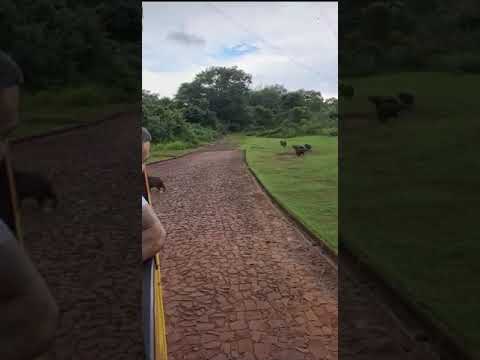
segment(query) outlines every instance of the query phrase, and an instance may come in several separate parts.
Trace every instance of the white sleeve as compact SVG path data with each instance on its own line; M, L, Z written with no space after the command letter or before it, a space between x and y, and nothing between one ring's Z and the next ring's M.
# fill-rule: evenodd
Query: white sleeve
M142 208L146 206L147 204L148 206L148 203L142 195Z

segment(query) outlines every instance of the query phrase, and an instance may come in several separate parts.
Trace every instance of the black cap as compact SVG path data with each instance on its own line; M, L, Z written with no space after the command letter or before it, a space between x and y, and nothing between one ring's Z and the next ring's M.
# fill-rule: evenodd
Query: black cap
M23 74L20 68L14 60L8 55L4 52L0 50L0 88L7 88L23 84L24 80Z

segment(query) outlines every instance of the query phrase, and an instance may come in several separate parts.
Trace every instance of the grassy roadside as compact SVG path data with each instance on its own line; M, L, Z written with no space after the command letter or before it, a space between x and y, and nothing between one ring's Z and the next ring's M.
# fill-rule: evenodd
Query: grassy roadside
M70 127L88 123L100 117L120 111L126 110L131 108L133 104L112 104L108 105L95 107L82 107L61 111L63 112L49 112L47 111L38 113L24 112L20 113L20 124L12 135L13 139L46 133L51 131Z
M308 136L288 139L288 146L285 150L280 146L279 139L235 135L228 138L231 142L239 144L242 148L247 150L247 161L262 182L283 206L300 219L302 223L320 238L332 249L337 253L338 239L338 204L337 197L338 193L337 138L328 136ZM302 158L296 158L290 145L308 143L313 146L313 151Z
M12 135L13 139L18 138L46 133L51 131L87 123L100 117L119 111L130 109L135 102L135 99L131 99L127 95L115 90L103 88L93 85L84 85L76 88L66 88L45 90L34 93L22 93L20 107L20 124Z
M151 146L150 157L147 161L147 164L158 161L173 158L189 153L198 149L210 143L205 142L201 142L196 145L188 144L182 141L173 141L175 142L163 143L153 143Z
M399 91L412 91L416 96L417 105L415 111L383 126L374 121L371 126L355 128L342 134L344 143L344 167L340 178L341 186L340 198L342 242L390 281L432 318L446 325L452 333L464 342L467 349L476 358L480 356L480 334L478 327L480 308L480 283L475 280L480 268L478 257L480 245L475 235L477 231L478 200L471 195L476 193L480 176L480 159L472 146L480 132L479 111L475 97L464 95L474 94L480 76L434 73L405 73L400 74L345 80L355 86L355 96L352 102L344 101L343 112L373 113L373 108L365 98L369 95L394 95Z

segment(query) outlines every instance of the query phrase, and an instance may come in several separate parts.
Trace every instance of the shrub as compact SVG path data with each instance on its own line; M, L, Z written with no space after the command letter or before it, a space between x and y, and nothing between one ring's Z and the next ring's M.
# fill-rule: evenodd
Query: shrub
M62 109L74 107L96 107L109 104L122 103L128 100L128 93L124 90L115 90L101 86L91 85L85 85L74 88L57 88L39 91L31 94L27 94L23 100L24 107L30 109L40 109L51 108Z
M184 150L190 148L191 146L190 144L184 141L178 140L164 144L163 149L166 150Z

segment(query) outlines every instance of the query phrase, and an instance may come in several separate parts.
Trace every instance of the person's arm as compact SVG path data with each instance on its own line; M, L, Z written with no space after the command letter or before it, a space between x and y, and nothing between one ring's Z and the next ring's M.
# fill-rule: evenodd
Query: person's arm
M145 161L149 158L150 154L150 142L144 142L142 145L142 162L145 163Z
M3 138L11 132L15 128L18 123L19 93L19 87L24 81L22 72L18 65L5 53L0 50L0 137Z
M153 208L147 203L142 203L142 257L144 261L152 257L160 251L164 244L166 237L166 232L163 226L158 218L154 212ZM144 199L141 200L144 202Z
M0 359L19 360L29 360L47 351L53 341L58 322L58 308L44 281L24 251L19 245L4 223L0 221Z
M18 117L19 95L19 89L17 85L12 86L7 88L0 88L0 138L5 138L11 131L15 129L18 124Z

